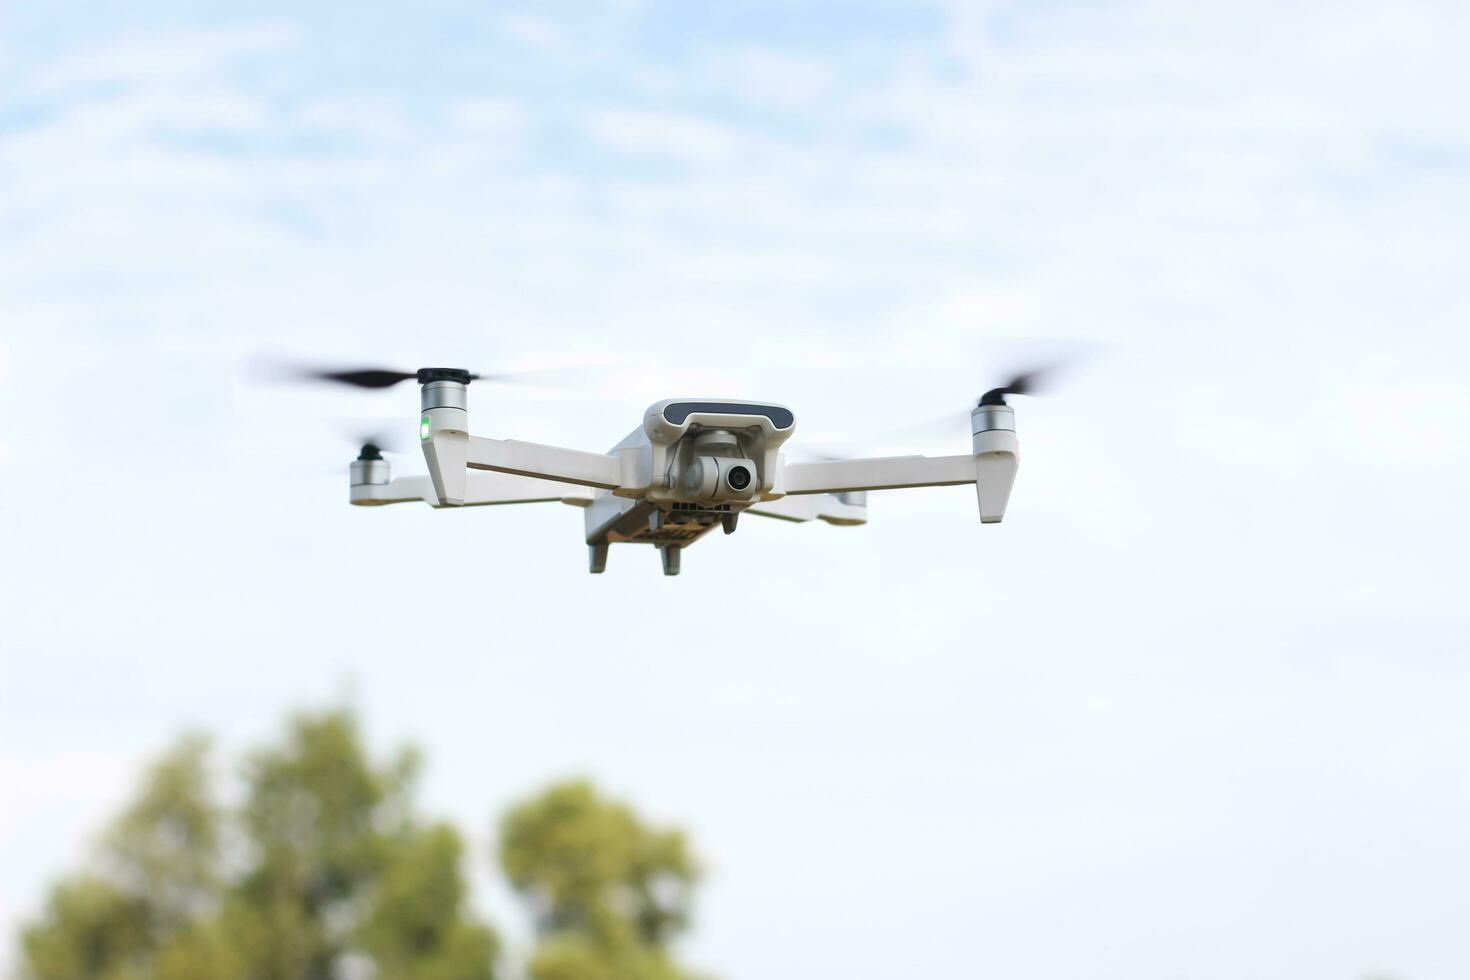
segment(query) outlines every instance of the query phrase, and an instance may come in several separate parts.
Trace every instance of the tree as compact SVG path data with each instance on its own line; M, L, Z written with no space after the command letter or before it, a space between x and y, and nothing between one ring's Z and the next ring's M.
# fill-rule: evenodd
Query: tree
M147 772L140 793L104 835L95 870L58 883L40 920L22 931L22 976L37 980L334 980L356 961L380 980L492 980L498 942L493 931L466 913L460 836L447 824L426 822L414 812L413 792L418 759L406 751L385 767L371 763L352 715L341 711L293 718L283 743L255 754L246 767L246 801L237 813L227 814L215 803L204 739L188 737ZM222 841L238 841L238 861L224 861Z
M156 976L151 967L167 949L170 961L180 960L192 920L206 913L217 899L220 815L211 795L207 767L208 742L200 736L188 736L146 772L141 792L103 835L96 863L99 868L60 882L52 889L41 921L23 930L21 945L26 973L37 980L118 980Z
M255 754L247 766L248 798L240 818L254 860L232 891L224 914L232 932L251 938L246 947L247 975L265 980L332 980L341 963L353 956L379 953L391 962L375 964L383 980L396 973L407 976L422 965L464 980L488 979L495 940L485 928L470 926L461 919L463 887L459 872L460 843L453 830L444 825L420 826L413 813L412 794L419 765L415 754L405 751L386 767L374 768L365 754L354 720L344 713L294 719L284 745ZM379 906L386 901L400 909L420 901L420 929L405 942L393 943ZM434 877L425 877L412 865L425 850L425 840L439 842ZM484 953L478 968L461 958L468 952Z
M531 908L540 941L529 966L533 980L674 980L688 975L669 957L669 943L688 925L690 902L699 871L681 831L649 828L627 805L601 798L588 782L576 781L557 785L508 811L501 824L501 862L507 877Z
M137 975L150 947L145 910L138 897L125 893L108 880L92 875L82 875L63 881L52 888L41 921L22 930L21 949L27 975L38 980L90 980L94 978L120 979Z
M218 891L222 813L215 798L208 765L210 745L206 737L195 734L186 736L147 771L140 794L113 823L102 843L103 864L123 890L144 900L150 932L156 940L176 933L187 923L210 910Z
M410 750L379 763L368 755L354 716L341 710L293 717L280 741L250 754L242 771L242 803L232 808L220 803L207 739L187 736L146 771L136 796L106 829L87 868L52 887L40 916L21 930L20 961L22 980L403 980L493 980L500 949L496 933L468 912L463 840L453 826L423 818L414 802L420 759ZM502 821L501 859L508 878L534 911L539 942L526 969L533 980L688 980L689 975L670 957L669 944L686 928L697 869L682 832L648 827L628 806L604 799L586 782L561 783L513 808Z

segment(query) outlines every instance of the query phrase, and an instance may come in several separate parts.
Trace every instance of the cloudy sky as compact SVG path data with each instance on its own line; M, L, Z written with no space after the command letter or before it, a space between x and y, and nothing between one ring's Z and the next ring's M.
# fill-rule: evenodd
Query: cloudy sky
M1470 813L1465 500L1470 497L1470 134L1469 12L1461 3L894 2L320 3L0 4L0 929L9 932L125 794L144 759L186 726L208 727L233 749L270 734L288 709L346 698L363 710L377 745L413 739L428 753L427 802L475 835L480 903L525 942L488 860L492 813L550 778L583 772L692 832L711 869L687 959L732 980L977 975L1025 978L1464 977ZM570 390L475 387L470 415L477 433L607 449L660 397L702 395L778 399L796 410L798 443L963 453L967 431L882 435L955 407L1028 358L1071 358L1063 387L1018 406L1024 462L1006 524L981 528L967 488L873 495L863 529L751 521L688 551L680 579L663 579L652 548L615 547L606 576L587 576L579 513L559 505L450 511L348 508L344 473L359 416L384 416L411 437L417 393L348 394L252 383L250 365L260 354L479 369L604 363Z

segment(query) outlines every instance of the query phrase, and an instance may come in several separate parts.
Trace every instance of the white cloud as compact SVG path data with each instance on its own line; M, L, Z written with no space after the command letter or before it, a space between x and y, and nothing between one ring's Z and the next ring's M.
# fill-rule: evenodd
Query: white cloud
M190 78L214 75L223 64L239 59L275 53L299 43L299 33L290 25L280 23L188 32L172 31L161 34L143 34L66 55L44 67L32 88L37 94L58 95L73 89L119 83L175 83Z
M600 110L592 116L590 128L596 137L615 150L640 156L667 157L704 164L727 161L734 155L740 143L740 136L728 126L681 113L619 110Z
M539 49L550 49L558 47L562 40L562 33L554 21L543 17L524 14L514 14L504 18L501 23L502 28L509 37L520 44Z
M725 49L716 48L701 60L701 71L706 73L705 83L718 88L725 94L764 108L780 111L806 107L831 97L838 78L835 66L830 59L804 56L763 48Z
M501 98L479 97L460 101L451 108L451 117L456 124L469 131L509 135L517 135L527 122L526 112L523 106L512 100Z

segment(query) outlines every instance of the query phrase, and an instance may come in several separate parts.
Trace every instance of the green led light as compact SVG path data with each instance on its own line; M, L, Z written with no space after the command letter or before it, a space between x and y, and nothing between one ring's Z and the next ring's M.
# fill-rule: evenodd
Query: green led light
M431 436L431 423L428 416L424 416L421 420L420 429L420 435L421 441L428 441Z

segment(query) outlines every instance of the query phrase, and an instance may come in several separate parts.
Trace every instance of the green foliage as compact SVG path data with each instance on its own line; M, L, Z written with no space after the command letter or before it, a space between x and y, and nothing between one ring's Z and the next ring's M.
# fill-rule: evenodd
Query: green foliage
M467 913L463 840L451 825L423 820L413 802L419 759L409 751L382 765L369 757L354 718L343 711L292 718L281 741L252 754L243 769L244 801L234 809L218 803L206 739L188 736L146 771L137 795L104 832L92 867L53 886L41 915L21 931L21 980L335 980L349 972L382 980L493 980L500 949L495 931ZM501 858L505 873L535 914L539 942L526 968L530 980L689 980L670 955L669 944L686 926L698 870L681 832L649 827L627 805L604 799L585 781L556 785L510 810L502 823Z
M458 832L442 823L396 841L396 852L380 885L376 904L360 930L361 943L379 966L379 980L475 980L489 976L487 968L498 946L490 930L463 920L458 913L464 899L465 885L459 872L463 848Z
M53 888L40 921L22 930L21 949L29 977L39 980L117 980L139 976L144 954L149 945L147 904L98 876L80 876L60 883Z
M158 950L151 965L150 980L222 980L226 978L242 978L247 976L237 937L230 934L221 918L188 926L169 938Z
M626 805L601 798L589 783L577 781L560 784L510 810L501 825L501 861L508 878L531 906L541 939L529 969L534 980L674 980L685 975L668 957L667 944L687 926L692 890L699 873L681 832L648 828Z
M416 971L458 969L449 975L474 980L488 977L496 943L490 931L461 922L463 886L459 868L460 843L450 827L417 828L411 803L418 760L407 752L387 767L373 768L352 717L340 713L294 720L283 745L256 754L247 765L248 799L240 819L253 851L254 863L237 885L225 915L234 933L251 938L244 944L248 975L266 980L329 980L343 958L367 945L381 976L418 976ZM402 942L395 942L383 925L393 914L413 916L414 927ZM425 857L425 840L438 842L432 880L415 863ZM463 964L465 955L481 955L478 966Z
M686 980L690 976L675 965L664 950L637 944L606 945L587 938L564 934L544 939L535 950L529 968L529 975L535 980Z
M140 793L113 823L103 837L97 862L101 870L61 882L53 888L42 920L23 930L21 947L27 974L35 980L113 980L156 975L151 968L158 951L175 945L175 939L193 919L206 913L217 894L221 815L211 796L207 765L208 741L198 736L188 736L147 771ZM169 956L177 962L187 955L181 946Z
M312 914L352 896L382 869L391 836L406 828L414 764L409 757L382 771L375 771L366 757L353 718L341 713L294 719L284 745L255 754L246 767L250 793L241 818L245 831L256 852L256 863L244 884L245 890L264 900L288 896Z
M209 741L201 735L186 736L146 772L139 795L112 824L102 843L102 864L128 893L143 897L151 932L158 937L170 934L208 909L218 889L222 814L214 798L208 766Z
M246 767L246 799L238 813L225 813L214 800L204 739L188 737L147 772L139 794L104 835L95 873L61 882L53 889L42 918L22 931L22 976L30 980L332 980L350 958L367 959L379 980L493 980L498 941L491 929L466 915L461 839L449 825L423 823L414 813L412 794L417 761L409 752L381 768L368 759L353 717L341 711L293 719L282 744L254 754ZM223 840L239 840L240 859L228 875L221 852Z

